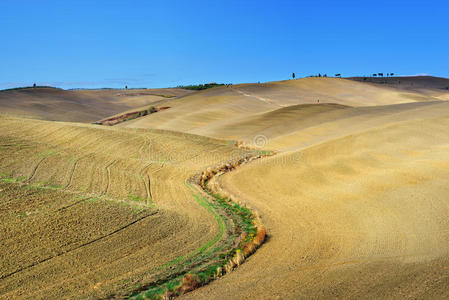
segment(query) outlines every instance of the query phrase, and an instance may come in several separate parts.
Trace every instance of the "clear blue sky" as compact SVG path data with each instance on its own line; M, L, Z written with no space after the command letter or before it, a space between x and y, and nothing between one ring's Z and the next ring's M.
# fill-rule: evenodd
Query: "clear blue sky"
M369 74L379 72L411 75L425 73L449 78L449 1L337 1L333 0L309 1L268 1L238 0L216 1L125 1L93 1L0 0L0 88L29 85L34 82L67 88L78 87L122 87L126 84L130 87L161 87L210 82L258 82L286 79L294 72L300 77L320 73L341 73L345 76Z

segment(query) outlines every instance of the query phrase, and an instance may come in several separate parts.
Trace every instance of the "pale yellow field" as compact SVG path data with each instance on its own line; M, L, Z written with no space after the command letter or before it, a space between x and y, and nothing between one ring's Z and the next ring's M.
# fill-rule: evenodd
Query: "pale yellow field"
M289 147L300 138L303 142L301 146L255 164L242 167L222 178L221 186L260 211L271 237L254 257L233 273L186 296L193 299L292 298L368 298L421 298L444 299L448 297L449 275L449 184L449 137L447 130L449 123L449 104L445 102L408 113L402 112L374 121L365 116L365 124L351 127L343 121L315 126L284 139L283 144L272 143L281 148L290 140Z
M245 84L216 88L196 93L178 100L170 101L171 109L160 113L121 124L118 126L138 128L155 128L179 131L220 138L231 138L238 139L247 137L249 127L241 123L250 123L253 128L253 132L262 130L271 125L265 118L264 114L278 110L287 114L296 105L329 103L355 107L377 106L424 101L437 101L441 99L422 94L418 91L410 91L379 85L367 84L345 79L325 78L306 78L302 79L260 84ZM276 122L287 126L292 122L289 118L283 123L283 117L272 117ZM449 93L439 89L444 93L449 97Z

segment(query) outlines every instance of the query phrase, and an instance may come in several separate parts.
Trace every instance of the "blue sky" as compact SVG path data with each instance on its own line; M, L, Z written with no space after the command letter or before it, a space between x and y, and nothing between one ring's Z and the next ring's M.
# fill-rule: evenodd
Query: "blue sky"
M381 72L409 75L425 73L449 78L449 5L447 1L260 1L247 0L207 1L113 1L46 1L0 0L0 88L29 85L33 83L69 88L78 87L162 87L211 82L235 83L280 80L288 78L293 71L299 77L320 73L334 74L341 72L343 76L362 75Z

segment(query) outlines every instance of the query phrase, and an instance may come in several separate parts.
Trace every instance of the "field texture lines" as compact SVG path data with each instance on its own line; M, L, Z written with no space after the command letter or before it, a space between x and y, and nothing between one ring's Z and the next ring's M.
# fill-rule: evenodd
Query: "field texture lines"
M1 258L2 270L0 285L0 297L58 298L63 297L81 298L90 297L126 297L140 290L146 290L184 275L195 268L199 270L218 260L223 261L228 253L241 239L239 225L232 219L232 213L219 206L200 189L196 190L185 181L210 166L219 165L238 157L250 155L251 151L232 147L225 142L203 137L157 130L114 129L91 125L49 122L0 116L0 169L2 173L1 204L10 221L2 223L2 230L7 238L2 239L2 253L10 254ZM22 255L14 254L20 248ZM45 237L49 242L41 243ZM27 285L21 284L26 279Z

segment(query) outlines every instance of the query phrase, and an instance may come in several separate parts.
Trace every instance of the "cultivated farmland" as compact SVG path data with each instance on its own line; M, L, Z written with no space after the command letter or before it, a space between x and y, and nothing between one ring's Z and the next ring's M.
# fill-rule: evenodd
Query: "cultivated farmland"
M414 78L396 78L367 81L362 79L312 78L269 83L222 86L195 92L178 90L176 95L138 104L90 119L94 120L122 118L110 126L31 119L19 116L27 115L28 108L18 105L14 113L0 115L0 213L1 217L0 298L56 299L63 298L168 298L178 296L194 299L353 298L447 298L449 282L449 243L448 158L449 94L442 88L448 85L448 79L418 77ZM171 108L124 118L150 106ZM118 91L78 91L91 95L117 95ZM79 118L79 112L68 112L69 118ZM173 90L152 91L156 96ZM135 90L135 97L148 97Z
M63 297L114 297L127 295L143 287L178 273L204 260L210 260L215 253L211 250L222 247L221 251L228 249L240 236L230 237L234 229L216 213L211 213L206 200L194 189L185 184L188 179L205 168L249 153L249 151L236 149L224 142L202 137L162 131L120 130L97 126L49 122L0 116L0 140L2 183L1 192L2 198L2 260L0 288L2 297L58 298Z

